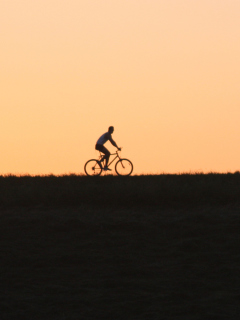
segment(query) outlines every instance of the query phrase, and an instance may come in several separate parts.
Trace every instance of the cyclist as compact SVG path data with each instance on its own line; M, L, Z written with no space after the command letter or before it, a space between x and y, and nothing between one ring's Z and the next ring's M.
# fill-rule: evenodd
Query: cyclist
M107 148L104 147L104 144L109 140L113 146L115 146L120 152L121 148L118 147L116 143L112 138L112 136L111 136L114 130L114 128L115 127L111 126L108 128L108 132L107 132L100 136L100 137L97 141L95 148L96 150L100 151L105 154L101 161L103 161L105 158L106 162L104 168L105 171L109 170L110 172L111 170L112 169L108 168L108 163L110 155L110 153Z

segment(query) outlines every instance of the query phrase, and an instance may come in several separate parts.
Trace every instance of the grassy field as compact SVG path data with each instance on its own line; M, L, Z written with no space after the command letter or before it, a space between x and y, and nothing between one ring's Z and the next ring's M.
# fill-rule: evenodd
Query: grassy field
M240 312L240 252L239 248L240 240L239 232L240 222L240 173L234 174L195 174L121 177L112 176L98 177L72 176L20 177L10 176L0 177L1 291L0 301L1 319L59 319L162 319L238 319Z

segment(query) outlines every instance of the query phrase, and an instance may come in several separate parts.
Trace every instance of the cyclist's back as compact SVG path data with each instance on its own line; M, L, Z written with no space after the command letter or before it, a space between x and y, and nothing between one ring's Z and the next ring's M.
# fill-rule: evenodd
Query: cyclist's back
M104 145L109 139L110 141L111 136L112 135L108 132L105 133L98 139L96 144L99 145Z

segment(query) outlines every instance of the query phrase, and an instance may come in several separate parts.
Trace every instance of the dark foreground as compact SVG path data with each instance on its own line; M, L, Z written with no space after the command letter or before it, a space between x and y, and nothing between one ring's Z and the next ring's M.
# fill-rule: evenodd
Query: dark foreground
M113 200L108 204L105 198L101 205L97 202L92 204L83 201L72 205L63 201L64 191L61 204L43 203L43 192L39 201L36 184L30 178L36 199L28 188L29 203L18 204L5 201L0 212L1 258L1 292L0 301L1 319L58 319L153 319L237 319L240 314L240 274L239 270L240 256L239 244L240 208L237 195L237 178L231 174L229 183L225 179L225 184L235 190L234 199L228 195L217 205L212 181L212 199L207 193L202 204L199 195L195 195L196 202L181 200L177 192L181 188L176 184L172 194L173 202L160 202L158 196L152 205L143 201L134 203L133 193L137 196L137 191L147 187L140 186L131 193L132 202L125 201L128 195L123 192L124 204L115 206ZM93 189L97 199L101 193L99 185L105 186L104 176L102 180L92 180L88 187ZM130 190L129 184L134 185L134 180L125 180L125 189ZM146 192L152 201L155 193L148 188ZM20 200L17 182L20 178L15 181L14 190ZM8 193L10 200L13 186L8 179L9 187ZM120 191L119 180L110 183ZM165 189L165 199L170 199L170 194ZM111 190L110 199L118 199ZM54 190L48 199L53 199ZM66 195L66 199L70 200L71 195ZM215 186L223 191L224 187ZM166 179L166 186L171 183ZM27 188L26 181L22 188ZM186 181L185 189L189 188ZM153 176L152 187L155 182Z

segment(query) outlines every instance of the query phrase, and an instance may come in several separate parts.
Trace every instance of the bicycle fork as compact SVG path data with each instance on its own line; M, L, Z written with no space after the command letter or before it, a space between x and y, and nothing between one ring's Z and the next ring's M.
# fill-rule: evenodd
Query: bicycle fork
M124 169L126 168L124 167L122 159L119 159L123 168Z

